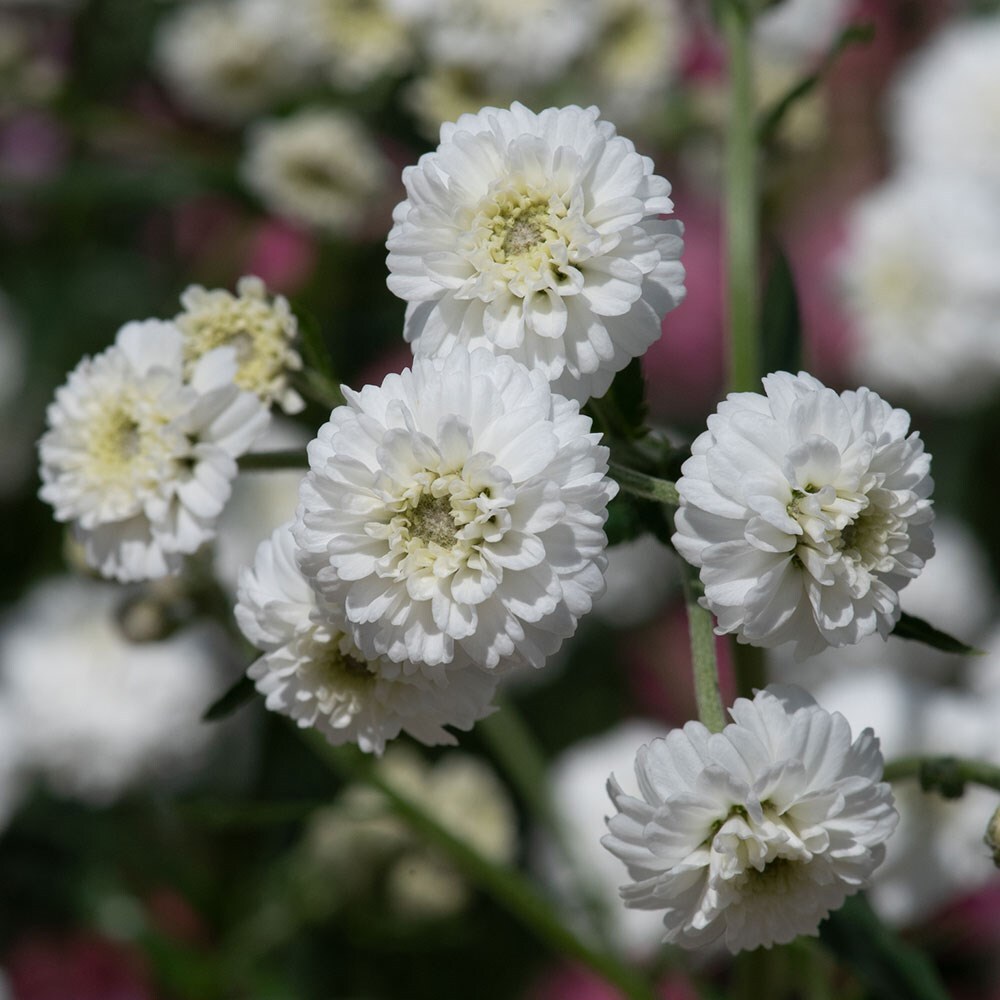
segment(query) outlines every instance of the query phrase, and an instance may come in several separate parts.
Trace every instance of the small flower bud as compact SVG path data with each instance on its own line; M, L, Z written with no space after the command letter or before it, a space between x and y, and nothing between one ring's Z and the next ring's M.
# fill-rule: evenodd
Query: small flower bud
M984 841L990 850L994 865L1000 869L1000 806L994 812L987 826L984 837Z

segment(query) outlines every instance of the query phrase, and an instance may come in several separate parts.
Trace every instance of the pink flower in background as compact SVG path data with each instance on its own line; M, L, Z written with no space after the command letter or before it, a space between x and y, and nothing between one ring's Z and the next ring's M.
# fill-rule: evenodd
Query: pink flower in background
M243 269L246 273L258 275L271 290L292 295L308 282L316 265L317 252L315 240L303 230L280 219L268 218L259 225L251 238L246 261Z
M18 1000L154 1000L155 996L139 953L124 945L108 940L88 931L78 931L62 936L28 935L21 939L8 954L4 964L13 995Z
M686 300L679 308L668 314L663 323L663 336L649 348L642 361L651 413L656 417L696 416L713 406L722 389L724 378L723 307L721 221L718 206L687 197L683 192L675 192L676 205L681 206L685 225Z
M524 1000L623 1000L624 995L612 985L585 968L574 966L559 966L547 970L526 994ZM657 986L658 1000L697 1000L697 994L689 983L678 976L671 975Z
M68 139L65 132L55 120L44 114L35 112L25 112L7 121L0 129L0 176L10 179L36 182L46 180L59 172L68 154Z

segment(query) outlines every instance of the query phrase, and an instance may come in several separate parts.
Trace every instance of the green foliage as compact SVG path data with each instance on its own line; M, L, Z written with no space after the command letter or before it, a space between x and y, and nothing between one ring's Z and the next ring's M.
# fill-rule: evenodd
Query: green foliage
M762 363L764 372L785 371L795 373L801 369L801 353L802 325L794 276L784 251L776 248L766 286L762 308Z
M894 636L919 642L945 652L963 655L978 654L982 652L936 628L923 619L903 612L892 633Z

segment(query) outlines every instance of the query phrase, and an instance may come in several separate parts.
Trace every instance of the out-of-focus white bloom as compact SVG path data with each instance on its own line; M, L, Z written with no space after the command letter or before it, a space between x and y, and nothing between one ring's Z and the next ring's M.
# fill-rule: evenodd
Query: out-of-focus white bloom
M626 795L612 775L608 791L620 813L610 819L604 845L627 865L632 882L621 889L626 905L664 911L665 941L694 949L721 939L732 953L816 934L821 920L866 884L885 855L885 843L898 822L889 785L881 781L883 764L876 737L867 729L854 742L845 717L822 710L801 688L773 686L757 693L752 701L738 698L730 712L735 722L716 735L694 721L639 749L635 769L642 799Z
M550 108L537 115L517 102L508 110L489 107L442 126L440 147L403 171L408 197L396 207L388 244L389 289L408 302L404 334L418 357L441 356L460 344L470 348L484 346L543 372L557 391L580 400L604 394L616 373L660 337L662 319L684 296L681 223L657 218L673 210L669 182L653 173L653 164L593 108Z
M658 914L620 906L617 897L622 875L621 863L601 846L601 835L606 832L607 796L604 785L609 772L622 774L631 771L637 747L663 735L664 727L651 721L629 719L607 732L572 745L553 761L548 774L551 800L575 869L575 881L583 880L590 893L607 902L605 917L614 940L629 954L639 960L650 957L658 948L663 935L662 923ZM560 853L548 838L543 838L535 854L537 867L546 881L553 883L571 909L567 915L577 923L580 917L579 900L574 894L574 879ZM638 794L638 788L630 783L628 793Z
M287 35L287 6L279 0L209 0L204 2L182 4L159 25L155 41L155 59L170 88L184 104L205 117L228 122L240 122L264 110L298 86L304 79L301 57Z
M602 22L593 49L581 70L583 85L608 117L619 125L639 120L661 100L679 72L687 31L682 12L676 0L598 0L598 12Z
M351 91L363 88L384 74L405 72L413 57L412 39L406 24L392 13L392 3L385 0L299 0L287 10L288 29L302 58L317 67L336 87Z
M367 658L388 657L407 673L421 669L430 676L440 675L440 666L462 658L488 668L529 664L539 668L570 634L603 588L606 506L618 486L606 477L608 453L577 404L552 392L543 374L481 349L470 354L460 348L444 359L416 360L413 367L357 392L344 388L347 405L335 409L308 449L311 470L302 484L295 531L302 566L319 591L346 611L348 633Z
M46 778L56 792L98 803L108 802L129 787L153 777L169 777L185 772L197 762L213 731L200 717L218 692L221 679L215 668L219 656L207 631L192 628L161 642L130 644L122 637L114 615L122 593L114 586L72 578L58 578L38 586L12 613L0 634L0 667L5 703L17 719L26 765Z
M384 189L387 177L387 165L384 157L360 122L346 113L330 109L308 108L284 119L259 122L250 130L247 149L241 168L242 178L272 212L309 226L324 229L336 235L353 234L370 215L372 203Z
M893 95L891 128L895 135L898 161L916 169L930 169L943 175L939 192L963 173L977 177L1000 191L1000 158L996 155L1000 141L1000 16L963 21L935 35L930 43L915 56L900 75Z
M4 827L20 803L24 787L24 745L20 729L20 724L5 695L0 697L0 830ZM0 672L3 668L2 652L3 648L2 632L0 633Z
M236 296L224 289L207 290L199 285L190 286L181 294L183 310L174 320L184 336L185 371L190 374L198 360L212 349L228 345L235 349L238 367L234 381L241 388L255 393L266 403L277 402L288 413L299 413L304 407L304 401L288 382L288 373L302 368L302 359L291 345L297 334L297 322L286 299L280 294L269 300L264 282L255 276L244 276L238 282Z
M936 909L963 894L985 885L995 877L995 870L982 837L997 797L989 790L969 785L960 800L944 800L935 793L924 793L915 780L897 784L894 789L901 822L889 842L886 859L874 877L869 896L875 909L886 919L906 927L932 915ZM825 704L845 715L852 727L874 725L887 760L910 755L958 755L1000 763L996 739L996 721L1000 700L960 690L935 688L897 672L877 669L877 664L864 672L830 673L818 693Z
M202 357L194 367L189 381L184 381L183 335L172 323L151 320L125 324L111 349L80 362L47 410L49 428L39 442L42 486L39 496L53 506L56 520L72 523L75 536L84 546L87 562L104 575L126 581L159 577L180 570L184 554L192 553L214 535L216 519L226 503L237 468L236 460L268 426L269 414L254 394L240 391L234 381L236 366L232 348L221 348Z
M899 617L899 593L933 554L930 461L916 432L907 436L910 415L892 407L866 388L837 394L804 372L796 376L780 371L763 378L765 393L731 393L708 422L708 429L696 439L677 485L681 503L676 515L675 548L699 569L705 589L704 604L717 616L717 633L735 633L739 641L767 648L793 642L796 657L809 656L825 647L852 644L873 633L888 636Z
M799 62L814 59L827 51L836 39L838 31L848 23L854 0L784 0L763 11L754 21L754 39L764 57L786 62Z
M636 538L609 548L607 552L606 591L594 604L593 614L613 627L624 628L640 624L652 617L662 607L671 591L678 586L677 562L671 550L651 534L645 533Z
M247 671L265 697L267 708L293 717L301 727L314 727L335 745L355 741L364 751L382 754L386 741L405 731L427 745L454 744L456 739L442 727L449 725L468 730L476 720L489 713L496 681L495 675L471 665L451 666L436 684L419 673L404 675L394 665L366 658L344 632L343 611L322 601L298 568L290 522L284 524L259 546L254 565L241 572L236 618L246 638L265 653Z
M860 377L925 402L958 410L986 399L1000 381L1000 339L995 331L1000 299L994 264L1000 254L1000 193L961 175L908 172L889 180L858 201L848 219L847 238L839 262L845 302L853 323L856 340L854 366Z
M373 872L382 869L390 908L410 918L442 918L463 908L470 892L462 875L441 854L423 844L380 792L372 788L353 785L346 788L335 804L313 817L307 836L307 850L322 874L355 887L370 880ZM505 790L493 771L480 759L450 751L430 766L408 747L392 746L375 766L380 777L438 821L448 831L497 864L510 865L517 853L517 817Z
M517 88L502 89L489 85L474 74L460 68L434 65L407 85L403 92L403 101L417 120L421 133L433 142L438 139L442 123L457 120L461 115L472 113L485 106L497 106L509 103L513 98L513 91Z
M233 484L232 495L217 523L217 534L213 546L213 563L216 576L229 591L236 592L240 570L253 563L257 548L277 527L294 517L298 501L298 489L306 470L305 451L310 434L300 423L279 418L273 420L267 432L255 442L250 453L300 449L303 457L302 469L278 469L250 471L240 475Z
M421 27L423 44L433 64L472 71L492 87L533 84L554 80L595 41L599 27L595 0L510 0L503 4L490 0L435 0L426 10Z

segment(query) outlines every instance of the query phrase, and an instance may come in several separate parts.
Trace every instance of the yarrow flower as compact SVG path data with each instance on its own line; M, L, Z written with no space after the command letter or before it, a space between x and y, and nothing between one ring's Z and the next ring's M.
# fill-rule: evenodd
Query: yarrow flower
M209 352L195 364L189 381L184 381L183 336L173 323L151 320L125 324L112 347L93 358L84 358L59 390L47 413L49 428L39 442L41 498L53 506L56 520L71 523L89 564L105 575L123 582L164 576L180 569L183 557L213 537L216 519L227 501L237 469L236 460L268 426L269 413L254 394L240 391L234 381L236 365L231 347Z
M815 935L821 920L864 886L885 855L885 842L898 823L890 786L882 780L883 763L877 740L868 728L853 742L849 725L840 714L826 712L798 687L775 685L758 692L753 700L738 699L730 711L734 722L716 735L694 720L639 749L634 767L642 798L626 795L612 775L607 789L619 813L609 819L604 845L626 864L631 882L620 890L627 906L664 911L665 942L698 949L721 939L731 952L787 943L800 935Z
M705 591L703 602L717 617L717 633L735 633L739 641L770 648L790 641L800 659L829 646L849 645L877 631L884 639L891 631L900 615L898 594L933 554L930 462L918 433L907 435L910 415L892 407L867 388L837 394L807 374L775 373L764 378L765 394L732 393L708 422L708 429L696 439L677 485L680 500L673 541L680 555L699 568Z
M256 122L248 134L248 146L241 170L245 181L272 212L308 226L322 228L338 236L356 231L370 214L372 204L384 190L387 176L386 160L360 121L343 112L319 108L306 108L287 118Z
M297 321L286 299L279 295L269 301L263 280L255 276L244 276L238 282L236 296L224 289L207 290L199 285L191 285L181 294L183 310L174 320L184 336L185 369L189 376L200 357L221 345L235 348L238 366L235 381L240 388L256 393L266 404L276 400L287 413L296 413L304 409L304 401L288 383L288 373L302 368L302 359L292 346L297 333Z
M616 373L647 349L661 334L661 320L684 298L681 223L657 218L673 210L668 181L653 173L653 164L593 108L550 108L537 115L516 102L508 110L489 107L442 126L440 147L403 172L408 198L396 207L388 244L389 289L408 302L404 334L418 357L447 355L456 345L489 348L543 372L557 391L577 400L604 394Z
M311 469L302 485L294 535L301 549L300 564L319 592L346 611L346 630L365 658L387 657L408 674L418 669L437 677L441 666L463 657L492 670L500 664L541 666L570 634L603 588L606 505L618 488L606 475L608 454L576 403L552 393L543 374L488 352L458 350L445 359L415 361L413 368L359 392L345 390L347 405L335 409L307 450Z
M266 700L267 708L293 717L301 727L315 727L334 745L356 741L363 751L381 754L387 741L404 731L427 745L454 744L456 739L442 727L449 725L466 730L491 711L491 702L497 677L470 664L446 670L438 684L418 674L403 675L395 664L365 658L345 632L342 611L322 599L299 570L290 522L276 529L258 548L254 565L242 570L235 616L246 638L265 652L247 671Z

